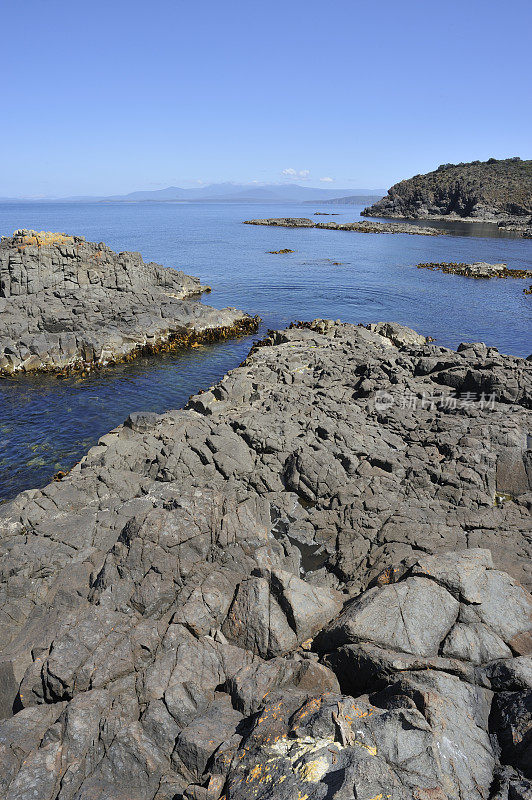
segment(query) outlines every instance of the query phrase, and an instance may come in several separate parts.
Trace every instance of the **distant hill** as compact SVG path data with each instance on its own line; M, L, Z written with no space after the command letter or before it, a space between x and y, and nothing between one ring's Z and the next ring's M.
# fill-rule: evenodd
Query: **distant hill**
M0 198L0 202L106 202L110 203L163 202L271 202L278 203L325 202L339 195L345 194L350 190L302 186L295 184L267 184L261 185L249 184L220 183L194 188L169 187L155 190L141 190L122 195L102 196L81 196L36 200L28 198ZM358 202L370 202L378 195L373 190L358 190L360 195L365 195L365 199Z
M329 189L300 186L296 184L277 184L263 185L222 183L197 188L185 189L177 187L169 187L165 189L152 191L138 191L125 195L108 197L103 199L112 202L182 201L195 202L201 201L214 202L297 202L327 200L345 192L345 190Z
M532 214L532 160L524 161L517 157L502 160L490 159L485 162L476 161L457 164L442 164L432 172L401 181L390 188L386 196L361 212L367 216L398 218L443 218L481 220L505 225L509 222L525 223Z

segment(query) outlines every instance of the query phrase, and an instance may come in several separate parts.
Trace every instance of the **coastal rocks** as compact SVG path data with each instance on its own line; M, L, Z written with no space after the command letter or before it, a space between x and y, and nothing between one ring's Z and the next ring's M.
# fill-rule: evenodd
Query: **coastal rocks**
M517 157L503 160L490 159L486 162L476 161L469 163L439 165L438 169L424 175L417 175L392 186L385 197L362 212L364 216L396 218L461 220L491 222L526 237L532 236L532 160L524 161Z
M531 549L532 461L528 443L532 363L473 342L450 351L395 323L381 323L369 328L318 319L275 332L255 345L245 362L210 389L191 398L185 410L135 415L103 438L61 481L24 493L0 507L0 794L8 800L38 796L40 800L219 800L381 797L403 800L509 800L532 791L527 759L532 640L530 621Z
M387 340L390 340L396 347L415 346L420 347L428 343L429 339L404 326L391 322L384 323L369 324L368 329L382 336Z
M257 328L257 319L231 308L218 311L191 299L210 288L201 285L198 279L153 263L144 263L139 253L115 253L105 245L86 242L84 238L54 233L20 230L0 241L0 375L34 371L68 371L72 369L85 369L179 346L251 332Z
M290 249L286 248L275 251L268 251L268 253L273 254L286 254L293 253L294 251Z
M265 219L246 220L243 224L295 228L313 228L371 233L403 233L415 235L445 235L446 231L428 227L417 226L407 223L379 223L366 220L350 223L338 223L332 222L316 223L306 218L271 218Z
M498 227L504 230L516 233L525 238L532 238L532 216L529 218L522 221L516 219L509 221L502 221L498 222Z
M505 263L490 264L485 262L476 262L469 264L466 263L446 262L417 263L417 269L427 269L435 271L439 271L449 274L463 275L469 277L482 279L499 278L528 278L532 277L532 271L524 270L508 269Z

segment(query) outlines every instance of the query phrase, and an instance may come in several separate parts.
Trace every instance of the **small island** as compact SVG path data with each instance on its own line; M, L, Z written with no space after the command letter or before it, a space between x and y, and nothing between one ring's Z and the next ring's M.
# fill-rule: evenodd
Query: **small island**
M258 326L259 319L232 308L218 310L202 304L198 297L211 289L183 272L153 263L145 263L138 252L115 253L103 243L88 242L82 237L60 233L17 230L12 237L2 237L0 244L0 376L23 372L52 372L67 374L74 370L87 370L149 354L254 332Z

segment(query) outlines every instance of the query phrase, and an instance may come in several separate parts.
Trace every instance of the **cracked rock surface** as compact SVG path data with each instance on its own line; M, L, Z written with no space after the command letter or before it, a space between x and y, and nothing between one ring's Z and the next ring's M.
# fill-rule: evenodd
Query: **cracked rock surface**
M55 371L95 366L130 357L139 352L156 352L170 345L225 337L257 329L257 320L233 308L218 310L200 303L197 296L210 288L201 285L199 279L154 263L144 263L140 253L115 253L103 243L86 242L83 237L54 233L19 230L11 237L2 237L0 244L0 375L34 371Z
M362 327L320 320L268 335L242 365L209 390L192 397L186 409L162 414L136 414L103 438L62 481L20 495L0 509L0 795L7 800L256 800L352 800L529 800L532 790L531 749L531 453L527 449L532 363L475 343L449 351L392 322ZM496 399L487 403L477 397L494 393Z

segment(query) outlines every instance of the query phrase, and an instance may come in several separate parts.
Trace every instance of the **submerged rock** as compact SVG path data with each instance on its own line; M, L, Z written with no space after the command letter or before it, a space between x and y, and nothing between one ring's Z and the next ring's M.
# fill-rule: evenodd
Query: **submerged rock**
M115 253L103 243L86 242L84 238L56 233L19 230L11 237L2 237L0 244L0 375L34 371L67 371L80 368L85 369L201 341L210 341L256 330L258 320L230 307L220 311L201 304L197 297L210 288L201 285L199 279L154 263L144 263L140 253Z
M393 322L365 328L321 319L273 333L255 346L246 361L180 411L135 415L104 437L63 480L22 494L0 508L0 795L8 800L37 796L42 800L210 800L392 798L396 800L509 800L532 792L528 754L531 677L531 557L532 453L527 449L532 363L475 343L450 351Z

